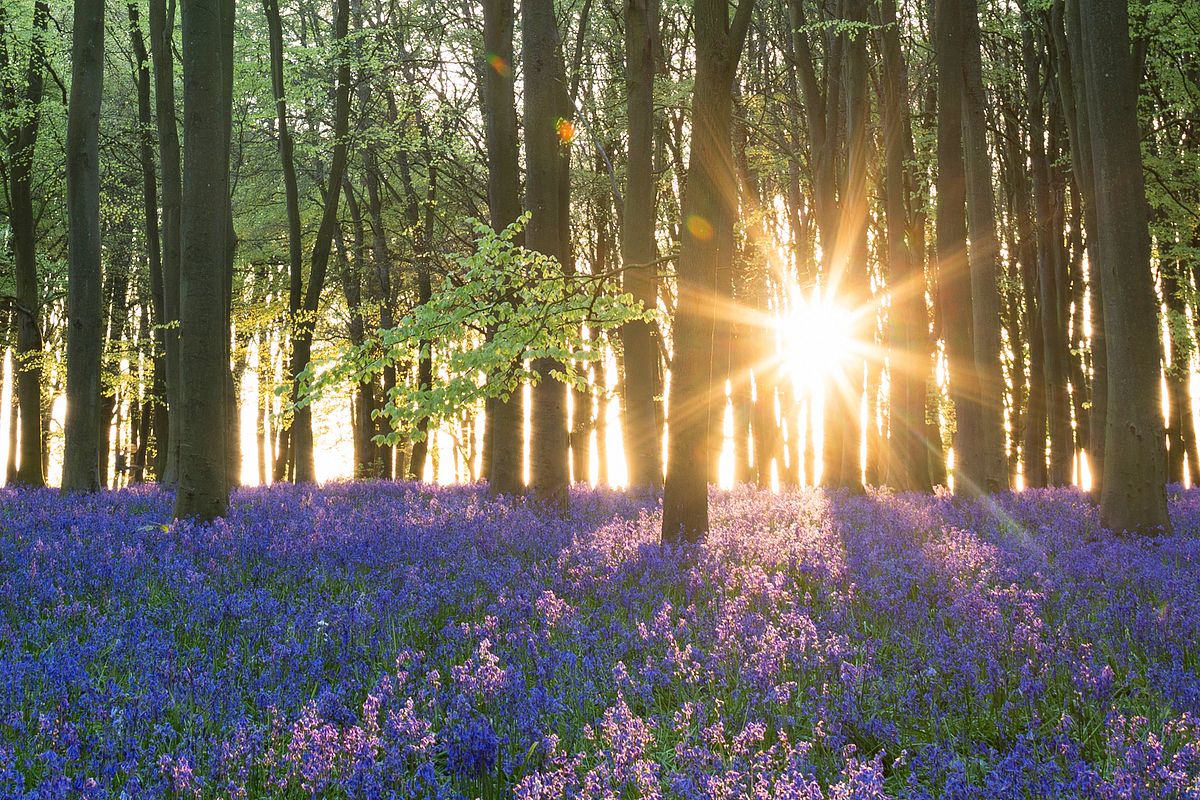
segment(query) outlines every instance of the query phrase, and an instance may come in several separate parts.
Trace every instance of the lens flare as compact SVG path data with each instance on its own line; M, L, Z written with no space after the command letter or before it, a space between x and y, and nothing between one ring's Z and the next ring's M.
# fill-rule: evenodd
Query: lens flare
M574 124L570 119L560 118L557 122L557 133L560 140L563 144L569 144L574 140L576 133L576 129Z
M495 73L500 76L506 78L511 75L511 69L506 59L494 53L487 54L487 62Z
M688 216L685 222L686 227L690 235L696 239L702 241L707 241L711 239L713 235L713 226L707 219L699 215L692 214Z

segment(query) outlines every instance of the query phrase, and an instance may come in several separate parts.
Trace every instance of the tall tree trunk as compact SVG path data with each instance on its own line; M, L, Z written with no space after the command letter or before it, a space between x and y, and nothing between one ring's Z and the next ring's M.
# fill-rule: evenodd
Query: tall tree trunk
M355 197L348 179L344 183L344 191L351 218L354 238L351 254L347 254L344 246L338 237L341 266L340 278L349 315L348 336L352 347L359 347L364 343L366 327L362 305L362 279L361 268L365 261L365 225L359 201ZM373 403L373 386L369 380L355 384L351 403L352 419L352 440L354 459L353 474L355 478L366 478L372 475L375 456L372 440L374 421L372 417Z
M138 98L139 154L143 183L143 233L145 237L149 272L154 325L152 338L154 348L152 384L147 394L145 411L152 415L150 426L154 433L156 447L161 453L167 445L169 423L167 413L165 348L166 344L164 327L166 323L165 291L159 221L159 202L154 151L155 132L150 87L150 60L143 37L137 2L129 2L128 9L131 40L137 64L136 71ZM138 469L145 470L148 451L146 436L139 438L139 446L142 451Z
M228 505L227 467L224 436L212 433L225 431L227 406L224 393L213 388L224 386L228 373L225 292L229 139L225 135L223 100L227 97L223 87L224 74L232 68L221 42L226 15L233 12L229 0L182 0L184 92L184 162L181 218L180 301L180 396L182 400L179 477L175 517L208 520L225 515Z
M1168 315L1167 320L1170 348L1170 356L1166 371L1166 382L1169 409L1167 433L1167 481L1184 483L1187 478L1188 466L1194 466L1195 452L1195 435L1189 386L1191 357L1193 350L1190 328L1186 316L1186 301L1181 284L1184 265L1178 262L1161 264L1162 291Z
M13 358L14 369L10 392L8 438L9 446L5 468L5 484L11 486L17 483L20 428L20 407L17 386L19 375L16 371L16 350L15 346L19 322L18 317L19 313L14 307L11 311L11 321L8 323L11 327L14 346L10 351Z
M868 313L869 295L867 272L869 199L867 193L868 162L870 155L870 107L867 86L866 36L854 34L844 45L845 67L846 147L844 180L840 197L838 230L833 258L827 278L832 297L851 315L851 341L862 344L871 337L874 315ZM839 386L826 398L825 419L833 422L833 428L826 424L825 483L860 493L863 488L861 449L863 435L862 410L866 364L860 350L846 355L844 367L838 375ZM842 17L852 23L866 23L866 0L843 0Z
M488 198L492 228L500 233L521 215L519 153L514 84L512 76L513 52L514 0L483 0L484 48L489 57L482 69L482 82L485 134L488 165ZM486 408L483 463L491 492L498 494L519 494L523 487L524 412L522 391L519 387L510 397L490 400Z
M1080 6L1080 11L1096 195L1097 264L1101 272L1109 382L1103 490L1101 496L1101 523L1117 531L1153 532L1171 530L1165 495L1164 436L1160 394L1161 362L1157 304L1150 265L1150 239L1137 114L1137 82L1129 49L1128 8L1125 0L1093 0Z
M277 0L262 0L267 23L270 58L270 75L276 114L275 121L284 190L287 220L289 280L288 309L290 325L298 330L303 299L303 255L302 232L298 187L294 155L294 145L288 113L284 72L282 24ZM293 430L284 430L279 436L290 439Z
M373 147L369 145L363 150L364 182L367 190L368 212L371 221L372 237L372 259L374 263L378 292L380 328L387 331L395 326L393 307L393 293L391 275L392 258L387 242L387 233L384 227L381 194L379 188L376 157ZM394 447L386 444L375 446L370 471L373 476L388 479L393 478ZM382 371L384 401L397 383L397 374L395 365L389 362ZM371 407L377 405L372 397Z
M180 349L178 324L180 319L181 206L182 202L181 156L176 116L174 61L174 3L167 0L149 0L149 31L154 74L155 115L158 134L162 197L162 299L164 318L161 328L165 352L167 420L164 439L159 445L157 472L160 482L178 484L179 472L182 412Z
M731 139L732 84L750 20L754 0L742 0L731 24L728 0L697 0L695 7L696 45L696 74L693 95L692 137L688 175L682 206L684 228L677 274L678 297L673 330L672 382L669 399L668 461L664 495L662 535L664 542L697 541L706 534L709 526L707 499L708 432L713 362L714 291L721 259L733 256L719 252L719 243L733 240L721 234L722 227L732 226L736 207L737 188L732 166Z
M1096 266L1098 262L1096 220L1096 192L1092 154L1090 117L1087 99L1079 0L1054 0L1054 33L1059 62L1058 76L1060 92L1068 121L1071 146L1071 162L1075 180L1083 199L1083 214L1089 270L1088 279L1091 336L1090 343L1092 370L1090 392L1091 410L1086 444L1093 491L1098 497L1103 480L1103 471L1107 400L1107 360L1100 270Z
M964 0L961 8L963 37L963 136L967 201L973 342L979 394L980 457L978 479L983 490L993 492L1009 488L1004 455L1005 442L1003 401L1005 388L1001 362L1000 294L998 280L1000 251L996 231L996 213L992 182L992 161L986 138L986 109L988 101L982 82L982 59L977 0Z
M110 437L115 417L119 418L120 402L118 395L119 362L104 370L113 385L105 389L98 380L97 447L97 462L100 488L109 486ZM110 350L119 350L126 334L126 316L128 312L128 283L133 267L131 263L129 270L114 266L109 268L105 277L107 288L105 292L108 311L108 328L106 340ZM117 453L121 454L119 442L119 423L116 427L117 433Z
M926 454L925 402L929 336L925 296L926 286L922 265L915 260L907 238L911 227L909 216L909 180L906 155L912 136L911 120L908 110L907 70L901 48L895 0L882 0L880 39L883 63L880 85L885 157L885 210L887 230L888 283L891 293L891 304L889 340L890 432L887 463L887 483L900 491L931 491L931 486Z
M955 408L954 465L955 492L970 493L984 490L979 381L975 364L974 325L968 258L965 210L966 192L962 149L963 77L963 28L961 3L937 2L935 8L935 53L937 65L937 138L936 253L941 300L942 326L950 372L951 397Z
M238 395L239 376L233 363L234 331L233 319L234 265L238 242L232 211L232 177L227 179L228 189L223 199L225 218L223 303L224 301L224 361L226 368L222 389L226 405L225 448L227 482L230 487L241 485L241 437ZM221 45L223 61L231 67L222 75L221 122L225 141L233 142L233 72L232 68L235 31L235 0L226 0L222 15ZM224 172L231 176L231 146L226 146Z
M522 47L524 78L526 177L525 204L531 216L525 232L527 247L563 262L567 249L560 213L561 198L559 178L561 166L557 120L561 119L561 97L563 74L559 37L551 0L522 0ZM557 506L565 506L569 481L566 388L550 374L563 368L554 358L533 359L532 368L541 377L532 389L533 406L530 449L530 489L538 499Z
M290 367L293 381L293 397L299 397L298 377L310 364L315 322L333 245L340 196L347 160L347 141L349 130L349 96L351 77L349 60L341 49L347 35L349 18L349 0L337 0L334 37L338 49L335 93L335 110L332 134L334 142L323 213L311 253L309 282L304 297L300 317L294 321L293 347ZM299 483L316 481L311 404L307 404L295 410L290 437L295 466L295 481Z
M49 7L45 0L36 0L34 10L29 58L25 73L25 92L20 97L8 81L0 81L4 94L4 108L14 119L13 112L19 111L21 122L7 132L9 163L9 223L11 227L15 267L15 312L17 332L14 365L17 377L15 394L19 409L20 453L13 484L41 487L45 485L44 463L47 456L44 442L42 413L43 345L40 324L41 302L39 295L36 250L36 221L32 201L33 162L40 123L46 65L45 44ZM0 22L5 13L0 9Z
M97 334L103 326L102 305L100 221L100 180L98 140L104 57L104 0L77 0L74 9L72 56L72 79L67 128L67 195L69 251L66 347L67 382L62 489L68 492L92 492L101 488L98 464L100 377L103 337Z

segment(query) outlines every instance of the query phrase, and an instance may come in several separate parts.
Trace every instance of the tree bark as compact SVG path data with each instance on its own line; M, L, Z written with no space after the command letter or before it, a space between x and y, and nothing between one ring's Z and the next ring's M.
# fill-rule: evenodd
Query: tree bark
M907 70L901 48L895 0L881 0L880 49L884 57L880 84L885 156L885 210L887 229L888 284L891 292L889 349L890 423L886 482L898 491L931 491L926 449L925 403L929 337L924 269L914 256L907 237L911 229L908 168L906 154L912 140L911 119L908 110Z
M43 345L40 327L40 305L36 253L36 221L32 201L33 162L40 123L46 65L45 44L49 7L45 0L36 0L34 7L30 52L25 74L25 92L20 97L7 81L2 81L4 108L11 114L19 110L22 121L7 132L9 164L9 222L11 227L15 267L15 302L13 306L17 330L14 365L17 375L15 395L19 410L20 454L12 484L38 487L45 486L44 463L47 455L44 444L42 414Z
M182 193L181 158L176 113L173 45L175 4L166 0L149 0L149 27L154 76L155 114L158 136L162 197L162 304L164 316L162 331L165 351L167 422L165 441L159 445L157 473L161 482L172 485L179 482L179 452L182 433L179 334L180 304L181 218Z
M1184 265L1178 262L1161 264L1162 291L1168 315L1167 320L1170 355L1166 371L1166 384L1168 397L1167 454L1167 481L1184 483L1188 476L1188 465L1195 466L1195 435L1190 394L1188 384L1190 376L1190 362L1193 346L1186 316L1186 303L1181 278Z
M561 97L563 74L559 36L551 0L522 0L522 48L524 75L526 178L525 205L531 216L525 231L526 247L563 262L567 249L561 216L560 169L560 143L557 122L561 117ZM550 374L563 368L554 358L533 359L532 368L540 376L532 391L533 403L530 448L530 488L536 499L562 508L566 505L569 477L566 387Z
M851 316L850 334L852 342L861 345L873 336L874 313L869 313L869 293L867 273L869 201L867 193L868 162L870 155L870 107L867 85L866 35L852 35L844 43L845 71L846 144L844 177L840 199L836 244L826 277L829 295ZM858 492L863 491L862 439L863 435L862 412L866 363L858 347L847 354L837 377L839 385L826 395L825 415L826 425L824 483ZM842 17L852 23L866 23L866 0L843 0Z
M276 115L275 121L285 198L288 240L288 307L289 319L293 328L299 328L303 298L303 256L302 229L294 154L294 145L288 113L284 72L282 24L277 0L262 0L267 24L270 56L270 76ZM292 430L281 432L281 437L291 438Z
M179 477L175 517L208 520L225 515L228 505L227 467L224 436L227 407L224 393L213 388L224 387L228 372L225 291L229 140L223 123L224 75L231 68L222 45L224 18L233 5L223 0L182 0L184 92L184 164L182 184L180 286L180 396L182 400Z
M150 61L143 36L137 2L129 2L128 9L131 41L137 62L136 73L138 97L139 154L143 183L143 232L146 242L154 326L152 337L154 343L153 378L147 395L144 413L150 419L149 424L154 436L156 448L162 453L168 442L168 418L166 393L167 369L165 357L165 289L159 221L159 201L154 153L154 124L150 86L151 82ZM148 445L144 436L138 441L142 454L138 469L145 470Z
M348 31L349 13L349 0L337 0L334 37L338 51L337 55L334 120L332 134L334 142L322 219L314 241L310 259L310 275L299 318L294 319L291 366L293 397L298 397L299 387L296 379L310 364L316 318L333 245L342 183L347 161L347 141L349 130L349 96L351 77L349 60L341 49ZM290 439L295 468L295 482L301 483L316 481L311 405L307 404L295 410Z
M979 465L978 480L982 489L990 493L1009 488L1005 463L1004 400L1005 387L1001 361L1000 295L998 283L999 247L996 231L996 213L992 182L992 161L987 142L985 113L988 102L982 80L981 47L977 0L963 0L961 11L963 30L963 136L967 201L973 342L979 395Z
M950 372L950 391L955 410L956 426L954 438L954 490L959 493L973 493L985 490L980 407L980 389L975 360L973 311L967 250L965 171L962 150L963 90L963 9L959 3L937 2L935 8L935 54L937 65L937 138L936 255L941 296L942 326Z
M101 358L103 346L100 221L100 180L98 140L103 77L104 19L104 0L77 0L74 7L72 58L72 78L67 127L67 197L69 250L66 346L67 381L62 488L64 492L93 492L99 490L98 448L101 423L99 411Z
M1060 91L1068 122L1071 147L1071 163L1075 182L1082 196L1085 244L1089 266L1088 282L1091 335L1090 342L1092 372L1090 390L1091 410L1086 444L1093 491L1098 497L1103 481L1103 471L1107 400L1107 359L1100 271L1097 267L1096 192L1092 154L1090 117L1086 95L1086 75L1078 0L1055 0L1054 35L1059 61L1058 75Z
M733 224L737 191L731 156L732 83L748 28L754 0L740 2L731 24L728 0L699 0L695 3L696 69L692 109L692 139L687 181L682 202L683 232L677 275L678 297L674 323L668 422L668 460L663 505L663 542L699 541L708 532L707 471L710 456L708 442L713 366L714 293L721 259L733 256L719 252L722 228Z
M1161 360L1157 303L1151 270L1148 218L1137 115L1137 83L1129 48L1128 9L1124 0L1093 0L1080 6L1080 13L1096 193L1097 264L1101 272L1105 329L1108 351L1108 408L1101 513L1101 524L1114 530L1146 533L1171 530L1165 495L1164 435L1160 396Z
M481 67L485 133L488 167L488 201L492 227L499 233L521 216L519 150L514 85L512 76L514 16L514 0L483 0L484 44L486 63ZM490 491L495 494L518 494L523 490L524 454L524 407L522 390L519 386L510 397L490 400L486 407L483 463Z

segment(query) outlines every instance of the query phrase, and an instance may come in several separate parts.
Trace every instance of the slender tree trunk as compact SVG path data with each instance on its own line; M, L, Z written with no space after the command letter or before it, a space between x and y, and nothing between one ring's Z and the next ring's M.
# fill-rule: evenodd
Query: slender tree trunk
M69 251L66 347L67 380L62 489L69 492L93 492L100 488L98 462L100 377L103 337L98 334L103 325L102 308L100 220L100 180L98 140L104 57L104 0L76 0L74 11L71 90L67 129L67 194Z
M852 317L851 340L862 344L871 338L874 315L868 313L869 294L867 273L869 200L867 193L868 162L870 155L870 107L867 86L866 36L855 35L844 44L845 64L845 100L847 131L844 181L840 198L838 232L828 280L833 297ZM857 351L846 355L844 367L838 376L841 386L827 396L825 418L834 422L833 430L826 426L825 483L857 492L863 491L861 448L864 432L861 412L865 383L865 360ZM866 23L866 0L844 0L842 16L851 23Z
M996 213L992 182L992 161L986 138L986 111L988 100L982 83L981 48L977 0L963 0L961 12L963 36L963 136L968 219L972 322L975 367L978 378L980 451L978 479L983 490L993 492L1009 488L1005 466L1004 397L1005 387L1001 361L1000 293L998 279L1000 251L996 230Z
M481 69L485 135L488 160L488 200L492 227L499 233L521 216L519 149L512 68L513 60L514 0L483 0L484 50L490 55ZM483 461L491 492L497 494L518 494L523 490L524 407L520 387L510 397L492 399L486 407Z
M225 215L224 264L223 276L224 328L223 349L226 368L222 388L226 406L225 447L227 484L231 487L241 486L241 435L238 396L239 376L233 363L234 331L233 319L234 265L238 242L232 211L232 176L226 181L228 187L222 203ZM235 0L225 0L222 10L221 48L223 60L229 67L222 76L221 121L225 142L231 142L233 137L233 73L232 69L236 10ZM227 176L232 175L231 148L226 145L224 171Z
M384 226L382 201L379 183L377 158L374 145L368 141L362 152L364 185L367 191L367 208L372 231L371 248L378 293L380 328L386 330L394 328L393 293L391 274L392 257L387 242L387 233ZM368 471L371 476L389 479L393 477L393 456L395 448L389 445L372 445L373 451ZM382 371L384 401L396 385L397 375L395 365L389 362ZM369 106L371 86L364 81L360 84L359 93L360 104L365 108ZM364 400L369 402L367 407L372 409L379 405L375 402L373 388L368 385ZM374 425L374 420L363 420L364 427ZM366 120L359 124L368 124Z
M1101 512L1101 524L1116 531L1171 531L1165 494L1164 436L1160 393L1161 359L1157 306L1150 266L1148 219L1137 116L1137 83L1129 48L1128 9L1124 0L1091 0L1080 9L1096 194L1097 265L1102 275L1105 332L1108 348L1108 410Z
M338 243L341 266L340 277L349 315L348 336L352 347L359 347L364 343L366 327L362 305L362 280L360 265L365 264L365 226L360 205L347 178L344 182L344 191L351 218L354 237L351 254L347 253L339 235ZM360 479L372 476L375 457L372 440L374 421L371 415L373 403L373 387L369 380L355 385L351 402L354 462L353 476Z
M531 216L525 232L527 247L563 262L567 250L560 214L561 197L559 179L560 162L557 123L561 111L560 94L563 75L559 37L551 0L522 0L522 49L525 78L524 82L526 175L525 204ZM566 504L569 479L566 388L550 374L563 368L555 359L533 359L532 368L541 377L534 386L530 457L531 490L538 499L560 507Z
M908 105L907 71L901 48L895 0L882 0L880 40L883 62L880 85L885 157L885 210L887 229L888 282L891 292L890 334L889 338L890 434L887 463L887 483L899 491L928 491L932 490L926 460L925 421L926 381L928 353L928 318L925 299L926 286L922 265L915 260L907 239L910 228L906 154L912 134Z
M223 88L224 73L231 68L222 45L224 16L233 10L228 0L182 0L184 92L184 162L181 218L180 301L180 396L182 400L179 477L175 517L208 520L225 515L228 505L227 467L224 436L227 407L224 393L213 389L225 386L228 372L225 291L228 177L228 147L222 102L227 96Z
M1193 345L1186 315L1186 303L1180 276L1184 268L1183 263L1161 263L1162 291L1168 315L1167 320L1170 348L1170 357L1166 371L1166 383L1169 409L1167 432L1167 481L1183 483L1187 478L1187 461L1192 461L1195 444L1189 383L1190 375L1190 362Z
M20 111L22 121L7 136L9 156L9 223L11 227L15 267L15 311L17 332L14 365L16 372L16 399L19 409L20 447L19 462L11 484L40 487L45 485L44 463L47 457L42 414L43 346L40 324L41 304L39 293L36 251L36 222L32 200L33 159L40 125L45 68L45 40L49 15L48 2L36 0L34 10L30 49L23 97L19 96L7 81L0 81L3 86L5 111Z
M428 479L425 473L425 461L430 448L428 420L421 420L418 427L419 435L414 441L409 476L412 480L421 481ZM420 340L417 369L418 374L417 379L419 391L427 391L432 387L433 373L433 342L428 340ZM432 288L429 262L430 254L427 249L417 267L418 304L428 303L432 297Z
M150 57L147 52L136 2L129 2L128 9L131 42L137 62L136 73L138 92L139 154L143 183L143 234L145 238L150 277L154 328L152 336L154 348L152 383L147 393L145 414L153 416L150 426L154 433L155 445L161 456L168 443L168 418L166 393L167 369L165 355L166 341L164 327L166 323L165 293L159 220L159 201L154 153L155 135L151 95ZM143 436L138 440L142 454L138 469L145 470L148 453L147 437ZM159 467L164 459L160 457Z
M1093 492L1099 497L1103 476L1107 399L1107 359L1100 271L1097 267L1096 192L1092 154L1090 117L1087 99L1079 0L1056 0L1054 29L1059 58L1060 94L1066 107L1071 141L1071 161L1075 179L1083 199L1083 213L1089 271L1088 280L1091 336L1090 343L1092 370L1090 392L1091 408L1087 444Z
M349 60L341 49L347 35L349 18L349 0L337 0L334 37L338 47L335 94L335 113L332 133L334 142L323 214L311 252L309 281L304 297L300 318L294 321L291 373L293 381L293 398L299 395L298 376L310 365L315 323L333 245L340 196L347 160L347 141L349 130L349 96L351 77ZM295 481L299 483L316 481L311 405L304 405L295 411L290 438L295 467Z
M17 317L18 313L15 308L11 312L11 325L14 347L9 351L13 358L14 371L11 383L9 414L8 439L9 445L7 460L5 467L5 484L11 486L17 483L20 428L20 407L17 386L19 376L16 372L16 351L15 344L19 322Z
M936 253L941 300L942 326L950 372L951 395L955 408L954 466L955 492L972 493L984 490L980 390L975 361L973 312L967 251L967 235L965 213L966 191L962 150L963 44L962 6L958 3L938 2L935 7L935 53L937 65L937 134Z
M105 390L98 379L97 450L97 460L100 488L109 486L110 437L116 420L117 453L120 453L119 437L120 429L119 425L120 401L118 390L119 364L113 364L105 372L113 385ZM119 350L126 333L126 316L128 312L128 281L133 268L132 263L129 269L110 268L104 280L108 287L105 292L108 311L107 340L110 350Z
M149 0L149 32L154 74L155 117L157 126L161 175L162 261L162 300L164 317L162 331L165 354L167 421L163 441L159 443L157 473L161 482L174 485L179 481L180 442L182 434L179 332L180 309L181 207L182 202L181 159L176 114L173 43L174 39L174 0Z
M298 185L294 157L294 145L288 112L284 71L282 24L277 0L262 0L267 23L270 57L270 75L276 114L275 121L285 198L288 237L289 319L293 329L299 329L303 296L303 247ZM281 438L291 438L291 429L280 433Z
M688 175L682 206L684 228L677 274L678 297L673 332L672 383L669 398L668 462L663 505L663 542L699 541L707 532L709 524L707 501L708 428L713 410L710 404L713 364L714 292L722 259L733 255L719 252L719 243L732 240L721 233L723 227L732 226L736 205L736 181L732 167L731 138L732 83L748 28L754 0L742 0L731 25L727 0L699 0L695 3L696 69L692 109L692 137Z

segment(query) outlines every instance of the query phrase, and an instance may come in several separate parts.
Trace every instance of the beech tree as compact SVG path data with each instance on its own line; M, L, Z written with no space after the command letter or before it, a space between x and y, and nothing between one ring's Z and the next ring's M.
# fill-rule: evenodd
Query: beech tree
M175 508L175 517L208 520L225 515L228 503L227 467L225 453L226 399L222 390L228 373L225 299L225 245L228 235L225 203L228 193L228 140L223 123L224 76L232 67L222 43L224 27L233 24L233 0L183 0L181 7L182 31L184 129L179 283L180 307L180 368L181 416L179 482Z
M13 481L26 486L45 486L42 418L43 342L40 328L41 312L36 247L36 225L32 194L34 157L40 128L46 68L46 39L49 14L49 3L39 0L34 5L27 63L22 87L7 78L0 82L5 117L8 184L8 219L12 234L15 292L10 304L15 318L16 413L19 417L19 443L10 439L10 450L20 450ZM5 72L12 68L5 7L0 6L0 66Z
M696 73L692 104L692 136L688 176L681 209L683 229L677 279L678 297L673 328L669 411L668 458L663 505L663 541L671 543L699 540L709 528L708 507L709 424L713 410L709 374L713 362L714 286L721 261L732 259L732 253L720 251L718 244L732 239L721 231L734 225L736 189L731 153L732 82L750 23L754 0L742 0L731 17L728 0L697 0L695 7L696 49Z
M1164 423L1161 414L1161 346L1159 342L1158 307L1150 264L1149 222L1136 113L1138 82L1130 47L1127 4L1118 0L1097 0L1080 6L1085 80L1096 194L1097 265L1102 277L1108 384L1104 480L1101 496L1101 522L1114 530L1136 532L1171 531L1165 495Z
M95 491L100 487L99 438L108 435L107 425L101 430L99 410L101 357L103 340L99 334L102 327L100 211L100 173L98 142L103 76L104 36L104 0L83 0L75 3L72 54L72 79L67 134L67 197L69 224L68 324L67 331L67 409L62 487L64 491Z

